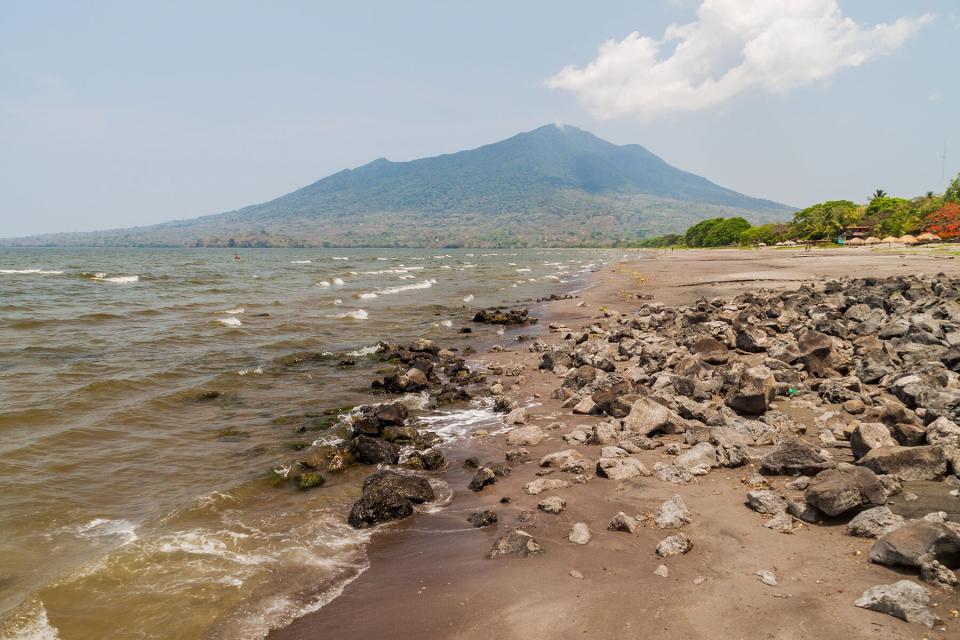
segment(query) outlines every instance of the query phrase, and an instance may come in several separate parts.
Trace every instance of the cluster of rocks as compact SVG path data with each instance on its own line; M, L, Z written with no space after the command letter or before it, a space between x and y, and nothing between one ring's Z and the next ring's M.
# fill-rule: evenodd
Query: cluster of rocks
M451 349L443 349L433 341L425 338L419 338L405 346L381 342L378 346L377 355L382 359L395 365L393 370L371 384L374 389L396 394L428 392L430 399L429 406L434 407L472 399L476 392L471 388L485 381L485 373L471 370L464 358Z
M529 310L524 308L514 308L499 306L479 310L474 314L473 321L479 323L503 325L527 325L536 323L538 319L529 315Z
M939 512L911 521L896 515L885 505L912 481L939 481L942 495L960 496L960 340L960 282L941 275L830 280L804 285L797 290L744 293L731 300L703 299L682 308L647 302L629 316L607 311L605 320L565 334L557 345L535 340L529 350L539 354L539 367L562 378L553 396L574 413L602 418L562 435L569 444L602 447L595 464L573 449L544 456L539 464L583 477L588 468L611 481L650 475L681 486L717 468L758 464L763 474L752 477L746 505L764 516L764 527L791 533L797 520L809 523L848 521L849 535L876 537L869 561L918 572L920 579L940 588L957 588L960 559L960 526ZM877 608L900 592L919 602L925 598L900 583L864 595L857 605ZM676 456L649 469L634 455L666 444L660 436L671 436L664 452ZM658 544L661 555L688 551L693 543L679 533ZM570 485L577 480L550 478L527 484L527 494ZM632 517L619 513L613 530L630 530ZM780 491L773 489L771 476L790 476ZM910 619L932 624L930 617L910 613Z

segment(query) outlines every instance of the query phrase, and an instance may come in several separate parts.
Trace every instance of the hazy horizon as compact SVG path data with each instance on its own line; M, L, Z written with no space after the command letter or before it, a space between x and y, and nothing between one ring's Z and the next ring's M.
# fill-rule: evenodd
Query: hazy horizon
M616 2L590 12L573 3L394 6L380 3L332 8L293 3L267 7L249 3L172 4L158 7L41 3L10 8L0 31L0 134L5 142L0 169L2 237L139 226L218 213L269 200L345 168L357 167L380 157L401 161L478 147L551 122L575 125L615 144L638 143L678 167L745 194L801 207L827 198L865 199L876 187L904 197L939 189L960 167L960 128L955 119L957 91L950 83L946 55L960 31L960 14L953 3L933 0L913 3L817 0L774 12L734 0L672 1L644 4Z

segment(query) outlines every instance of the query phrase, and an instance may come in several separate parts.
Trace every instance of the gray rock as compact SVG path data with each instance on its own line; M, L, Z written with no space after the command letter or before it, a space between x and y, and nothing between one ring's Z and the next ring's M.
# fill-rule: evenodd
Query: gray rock
M931 600L930 592L925 588L909 580L903 580L887 585L878 585L865 591L860 598L855 601L855 606L891 615L906 621L918 623L930 628L940 622L934 613L928 608Z
M770 529L777 531L793 531L793 518L789 513L786 512L777 514L762 524L764 527Z
M547 479L541 478L530 482L524 486L524 492L530 495L538 495L544 491L570 487L572 485L569 481L557 479Z
M597 475L613 480L623 480L638 476L647 476L651 475L650 471L638 460L631 458L600 458L597 463L596 470Z
M708 442L701 442L685 452L678 456L674 463L677 466L687 470L691 470L695 467L705 466L709 468L717 466L717 455L715 447Z
M923 519L911 521L881 536L874 544L869 553L870 562L891 566L902 566L918 568L925 562L936 560L951 568L960 567L960 528L946 523L932 522Z
M469 483L469 489L475 492L479 492L486 486L496 483L497 477L494 470L488 466L484 466L479 469Z
M787 501L782 497L770 490L756 490L747 493L747 502L751 509L762 514L769 514L773 515L786 512L787 508Z
M497 539L487 557L493 559L493 558L510 556L523 558L543 554L544 550L531 535L519 529L515 529Z
M562 512L566 509L566 500L559 496L551 496L541 500L538 504L538 509L546 513L554 514L558 514Z
M834 465L831 461L827 460L817 449L799 438L789 438L780 442L769 452L761 458L761 468L766 472L780 475L799 474L815 474Z
M513 429L506 437L506 443L511 446L536 446L542 442L546 435L540 427L533 425L529 425Z
M649 398L640 398L634 402L629 413L624 420L624 430L643 435L649 435L656 432L673 433L678 433L683 431L685 427L683 420L663 405Z
M850 443L853 456L858 459L864 456L871 450L875 448L887 446L897 446L898 442L894 439L889 430L883 423L860 423L853 431L850 436Z
M937 446L903 447L895 446L873 448L856 463L868 467L876 473L894 475L904 480L937 480L943 478L947 470L947 460L941 447Z
M573 543L581 545L586 545L591 541L592 535L586 523L578 522L573 525L571 532L568 537L568 540Z
M614 516L608 524L607 529L613 531L619 531L633 533L639 525L639 522L634 518L621 511Z
M529 418L527 410L524 408L518 408L509 412L504 419L507 424L512 425L521 425L526 423Z
M739 413L751 415L759 415L765 413L775 398L777 385L776 380L771 370L763 366L746 368L741 375L737 389L727 396L725 402L730 408Z
M886 503L886 495L883 486L872 471L863 467L844 466L839 468L824 470L811 480L805 492L805 498L807 502L829 516L836 516L851 510L874 506L880 506Z
M761 570L756 572L756 574L762 583L768 586L777 586L778 582L777 578L775 574L772 570Z
M665 565L661 564L654 570L654 574L661 577L665 578L669 577L669 568Z
M689 509L679 494L674 496L662 503L654 515L654 522L658 528L679 528L691 522L692 516Z
M903 517L893 513L889 508L882 506L865 510L855 516L847 525L848 534L852 536L870 538L877 538L888 533L901 526L906 522Z
M656 553L662 557L668 557L685 554L689 552L693 547L693 543L684 533L679 533L667 537L659 542L656 548Z
M556 468L562 471L573 473L581 473L585 471L588 465L588 461L576 450L571 449L549 454L540 459L539 465L542 467L549 467Z

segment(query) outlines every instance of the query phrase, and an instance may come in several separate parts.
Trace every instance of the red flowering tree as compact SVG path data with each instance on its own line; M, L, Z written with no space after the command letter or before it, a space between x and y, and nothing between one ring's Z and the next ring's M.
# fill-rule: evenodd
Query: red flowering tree
M955 239L960 238L960 204L953 202L949 202L926 217L925 224L926 230L939 236L944 239Z

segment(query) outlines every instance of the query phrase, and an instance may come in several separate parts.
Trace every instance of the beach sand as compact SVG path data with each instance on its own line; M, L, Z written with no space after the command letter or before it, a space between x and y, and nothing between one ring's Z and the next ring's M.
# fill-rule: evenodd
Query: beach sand
M801 526L789 535L762 527L763 518L743 505L748 488L742 481L757 468L718 469L683 487L646 476L618 482L595 477L585 484L530 497L521 487L538 476L537 460L546 453L572 448L595 460L598 447L566 445L559 437L567 428L549 431L547 440L529 449L531 462L514 465L513 474L476 494L466 488L474 470L462 468L467 456L501 462L508 447L502 435L459 442L446 449L453 499L447 507L380 528L369 547L370 567L329 604L269 636L276 640L343 638L676 638L699 639L734 638L818 639L960 637L960 624L950 620L949 610L960 607L960 594L932 589L940 616L949 620L946 633L852 606L868 587L910 577L866 561L872 540L847 536L844 525ZM637 293L669 305L689 304L701 297L727 297L762 288L791 288L822 277L944 273L960 277L960 261L924 253L901 254L863 250L770 251L653 251L603 269L579 298L548 303L541 315L542 339L549 343L559 337L546 331L549 322L562 322L573 328L596 321L602 308L626 312L638 308ZM532 424L592 425L602 418L573 415L549 395L561 382L554 373L537 371L537 356L506 333L502 344L509 350L482 355L489 363L526 365L523 384L503 377L509 395L530 410ZM683 529L696 546L686 555L663 559L654 553L657 542L672 532L644 526L632 534L605 530L610 519L621 510L631 515L650 513L674 494L680 494L693 512L693 522ZM537 515L522 526L544 547L544 555L525 559L486 559L495 538L521 524L517 517L524 509ZM483 508L497 511L498 525L476 530L465 521L468 514ZM563 495L567 510L557 516L537 511L537 503L548 495ZM584 547L566 540L574 522L587 522L594 539ZM637 455L648 468L668 458L662 448ZM767 587L755 573L773 569L780 584ZM948 508L957 521L958 505L922 504L927 511ZM668 578L653 574L661 563L669 568ZM812 425L813 416L792 415ZM683 436L667 436L664 441L680 441Z

